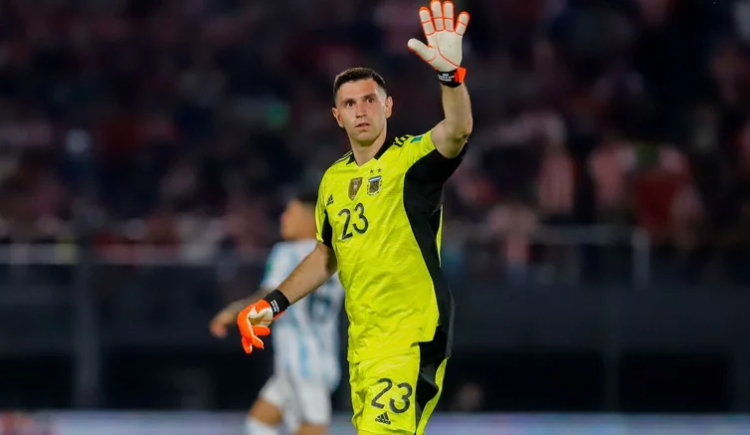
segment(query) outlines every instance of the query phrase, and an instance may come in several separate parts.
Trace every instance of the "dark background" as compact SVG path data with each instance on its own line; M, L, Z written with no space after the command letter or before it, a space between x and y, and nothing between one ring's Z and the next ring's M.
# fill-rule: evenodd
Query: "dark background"
M421 33L417 12L423 0L277 0L273 2L133 0L8 0L0 6L0 408L246 409L270 372L272 351L244 357L236 336L220 342L209 337L206 324L217 309L257 287L268 250L278 239L276 222L289 192L301 184L316 185L324 169L349 147L330 116L331 80L342 69L362 64L381 71L396 102L391 130L419 134L440 120L439 88L430 69L406 50L406 40ZM440 406L446 410L501 411L741 412L750 410L750 349L747 345L750 219L750 92L750 0L465 0L455 4L473 14L464 49L476 122L469 155L447 186L443 261L457 300L457 341ZM346 384L336 395L337 409L347 410Z

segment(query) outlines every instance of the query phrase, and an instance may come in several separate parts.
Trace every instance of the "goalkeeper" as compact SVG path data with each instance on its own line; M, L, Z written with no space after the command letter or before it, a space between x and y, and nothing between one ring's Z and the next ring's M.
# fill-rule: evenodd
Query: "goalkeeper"
M291 305L315 290L337 271L346 293L345 305L350 324L348 334L348 355L353 413L352 422L359 434L422 434L440 396L452 337L453 299L440 268L440 253L443 185L461 162L473 123L468 93L464 83L465 71L462 67L462 39L470 17L464 12L455 17L453 3L434 0L429 7L418 10L428 45L412 38L407 46L437 71L445 118L429 131L417 136L397 136L388 131L387 120L392 114L393 102L380 75L367 68L348 69L336 77L333 87L334 101L333 116L350 140L351 150L331 165L323 176L316 205L317 246L276 289L261 300L244 308L237 319L246 353L264 345L260 338L270 333L269 325Z

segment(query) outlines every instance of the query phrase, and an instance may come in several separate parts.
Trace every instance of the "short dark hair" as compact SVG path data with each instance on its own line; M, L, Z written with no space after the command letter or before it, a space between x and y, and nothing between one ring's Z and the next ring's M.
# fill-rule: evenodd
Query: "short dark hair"
M308 189L302 189L296 192L292 198L294 200L300 201L303 205L312 207L314 208L316 206L318 194L317 190Z
M387 94L387 90L384 78L378 73L370 68L360 67L353 67L355 68L350 68L340 73L335 77L333 85L333 97L335 102L337 93L341 87L345 83L363 80L374 80L378 86L382 88Z

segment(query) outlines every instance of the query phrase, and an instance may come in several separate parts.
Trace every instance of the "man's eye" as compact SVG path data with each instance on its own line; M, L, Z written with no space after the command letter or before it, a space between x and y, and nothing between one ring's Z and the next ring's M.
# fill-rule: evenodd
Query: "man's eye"
M373 103L374 102L374 98L370 97L369 97L365 100L369 103Z

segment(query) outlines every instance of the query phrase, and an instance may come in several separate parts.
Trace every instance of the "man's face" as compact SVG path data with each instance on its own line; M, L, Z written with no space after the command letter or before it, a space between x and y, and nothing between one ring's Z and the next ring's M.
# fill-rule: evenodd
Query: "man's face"
M304 237L309 233L314 234L315 230L315 222L314 211L311 206L307 205L296 199L289 201L285 210L281 216L281 235L284 240L296 240Z
M392 98L386 95L384 91L372 78L346 83L341 86L336 96L336 107L332 108L333 115L340 127L344 128L351 139L362 145L369 146L382 132L387 120L391 115L392 107Z

